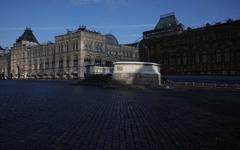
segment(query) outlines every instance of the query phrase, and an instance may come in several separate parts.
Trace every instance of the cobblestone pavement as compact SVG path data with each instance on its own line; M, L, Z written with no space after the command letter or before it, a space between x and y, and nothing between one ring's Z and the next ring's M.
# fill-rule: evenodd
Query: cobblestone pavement
M201 89L182 89L178 88L174 89L151 90L114 89L83 86L74 86L70 85L65 81L0 81L0 150L17 149L17 150L26 149L54 149L59 150L63 149L100 150L102 149L107 150L138 150L142 149L147 150L192 149L212 150L219 149L240 149L240 91Z

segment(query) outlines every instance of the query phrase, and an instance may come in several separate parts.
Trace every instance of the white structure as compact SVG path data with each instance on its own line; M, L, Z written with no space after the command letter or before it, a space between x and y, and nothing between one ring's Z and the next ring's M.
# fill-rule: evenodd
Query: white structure
M114 65L113 80L122 84L126 84L131 85L131 84L136 85L140 85L159 86L161 83L161 78L160 69L160 65L155 63L141 62L115 62Z

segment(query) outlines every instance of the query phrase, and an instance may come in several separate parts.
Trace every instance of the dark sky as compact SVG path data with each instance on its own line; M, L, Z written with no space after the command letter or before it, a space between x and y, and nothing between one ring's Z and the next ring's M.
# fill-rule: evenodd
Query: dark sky
M67 28L71 30L75 29L80 25L87 25L90 29L98 31L104 34L111 33L117 37L120 43L129 43L134 42L141 37L143 31L153 29L155 25L158 21L161 15L171 12L175 12L178 20L186 26L197 27L210 23L222 22L230 18L235 20L240 18L240 0L1 0L0 5L0 45L4 47L10 47L21 34L26 26L31 27L34 33L40 42L54 41L54 36L65 33Z

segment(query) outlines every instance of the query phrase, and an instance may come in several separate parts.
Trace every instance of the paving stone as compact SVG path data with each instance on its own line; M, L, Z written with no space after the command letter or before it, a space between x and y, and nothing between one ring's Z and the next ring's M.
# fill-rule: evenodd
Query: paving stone
M132 150L147 149L151 150L178 149L232 149L240 149L240 119L240 92L232 90L210 89L179 89L179 88L155 90L117 89L104 88L85 86L71 86L69 82L59 81L0 81L0 149L53 149L57 150L68 149L84 149L89 150L97 149Z

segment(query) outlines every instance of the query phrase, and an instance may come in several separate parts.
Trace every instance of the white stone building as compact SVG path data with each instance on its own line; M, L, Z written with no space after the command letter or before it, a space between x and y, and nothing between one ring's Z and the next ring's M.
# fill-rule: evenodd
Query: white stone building
M57 36L55 38L55 43L39 44L37 40L33 34L30 28L26 28L22 36L19 37L14 45L11 49L10 56L11 54L10 63L10 70L9 75L11 72L14 78L26 79L33 78L57 78L61 79L72 78L84 78L85 67L86 65L107 66L112 66L113 62L120 61L138 61L139 57L138 50L137 48L124 45L119 45L117 39L112 35L103 35L97 32L91 31L83 27L81 27L76 31L67 32L66 34Z

